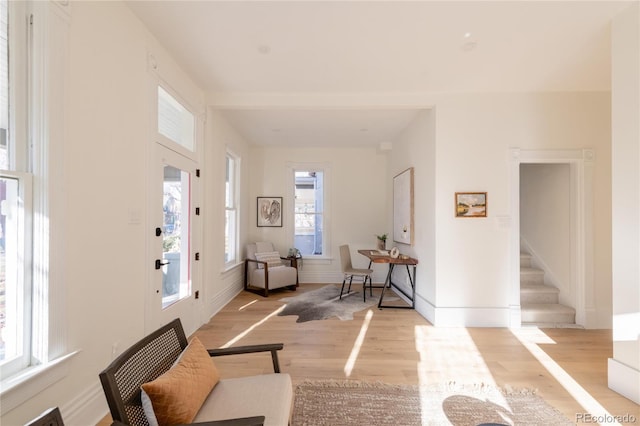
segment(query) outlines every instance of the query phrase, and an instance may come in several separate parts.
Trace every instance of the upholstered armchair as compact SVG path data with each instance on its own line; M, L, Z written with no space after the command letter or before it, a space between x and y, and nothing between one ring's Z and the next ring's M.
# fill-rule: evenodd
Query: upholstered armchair
M299 284L297 268L291 265L291 260L283 257L275 250L272 243L268 242L259 242L246 245L247 249L245 262L244 289L267 297L270 290L286 287L295 291Z
M283 349L283 343L273 343L212 349L207 349L197 337L187 340L180 319L175 319L135 343L109 364L99 375L113 421L112 426L147 426L155 424L215 426L279 426L288 425L293 399L292 377L280 371L278 352ZM254 353L271 354L273 373L227 378L223 379L212 358L223 356L241 356Z

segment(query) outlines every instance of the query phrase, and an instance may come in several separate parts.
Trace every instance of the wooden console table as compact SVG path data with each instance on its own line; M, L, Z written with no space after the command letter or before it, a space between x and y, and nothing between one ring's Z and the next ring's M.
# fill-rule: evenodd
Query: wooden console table
M382 290L378 305L378 308L390 308L413 309L415 308L415 282L418 260L410 257L406 259L399 258L393 258L388 255L381 255L376 253L376 250L366 249L362 249L357 252L365 256L370 259L369 268L370 269L372 263L385 263L389 264L389 268L385 282L382 288ZM392 287L396 289L411 301L411 306L383 305L383 300L386 289ZM411 286L411 294L409 294L402 288L393 283L392 278L392 273L396 265L405 265ZM413 266L412 274L409 267Z

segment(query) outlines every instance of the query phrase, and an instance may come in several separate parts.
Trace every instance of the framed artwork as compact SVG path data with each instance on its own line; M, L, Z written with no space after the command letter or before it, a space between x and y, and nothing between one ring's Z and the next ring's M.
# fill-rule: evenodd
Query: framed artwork
M455 217L487 217L487 192L455 192Z
M283 227L282 216L282 197L257 197L257 227Z
M414 207L413 203L414 193L414 168L410 167L393 178L393 238L394 242L412 245L414 236Z

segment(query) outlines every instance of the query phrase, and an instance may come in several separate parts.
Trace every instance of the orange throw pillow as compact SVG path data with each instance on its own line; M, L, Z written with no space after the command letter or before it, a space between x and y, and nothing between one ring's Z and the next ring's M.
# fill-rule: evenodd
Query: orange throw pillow
M220 379L219 373L205 347L198 338L194 337L182 353L176 363L165 373L153 381L144 384L140 387L147 395L150 401L159 426L191 423L209 394Z

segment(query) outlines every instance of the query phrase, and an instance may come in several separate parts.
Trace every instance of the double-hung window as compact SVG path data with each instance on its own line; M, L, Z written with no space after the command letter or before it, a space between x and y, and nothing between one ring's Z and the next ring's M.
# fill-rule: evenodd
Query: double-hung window
M31 246L32 180L27 168L24 154L27 148L26 128L28 119L25 114L26 96L26 82L23 77L13 74L19 69L14 62L25 63L24 48L15 52L10 47L10 36L9 27L10 11L15 11L7 0L1 0L0 6L0 184L0 376L5 377L23 369L31 364ZM17 46L13 43L12 48Z
M226 266L231 266L237 263L238 253L238 196L239 190L238 186L239 176L240 159L232 153L227 151L225 159L225 230L225 256L224 261Z
M325 254L326 250L324 249L326 242L324 234L325 224L325 187L324 183L325 179L325 174L323 170L313 169L314 170L307 169L303 170L297 169L294 172L294 189L295 193L294 214L294 245L300 251L303 256L321 256Z
M17 1L0 0L0 403L4 414L62 378L74 353L67 353L65 335L56 325L65 324L65 312L63 308L64 278L62 262L64 258L65 204L63 194L64 178L59 168L63 164L64 126L64 106L58 100L64 96L65 61L52 58L67 58L69 5L61 2Z

